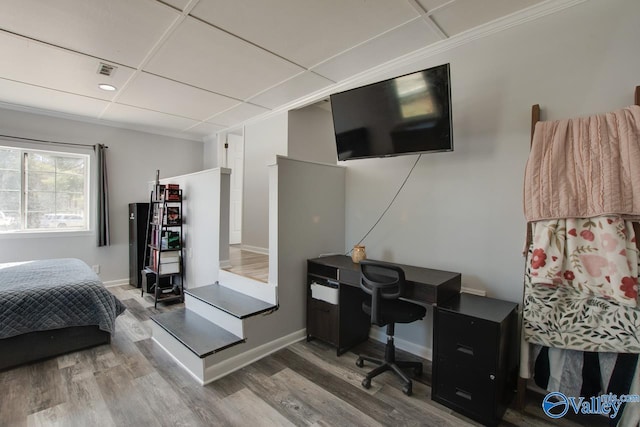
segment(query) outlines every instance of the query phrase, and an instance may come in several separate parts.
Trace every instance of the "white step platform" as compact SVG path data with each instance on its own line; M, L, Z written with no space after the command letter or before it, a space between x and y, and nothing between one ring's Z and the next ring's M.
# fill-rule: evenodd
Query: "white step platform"
M278 309L277 305L236 291L227 286L216 284L185 290L185 307L151 317L153 339L160 345L201 384L206 384L267 355L301 338L297 336L283 337L261 345L247 345L246 342L259 342L258 337L251 338L251 331L261 330L254 325L264 326L265 320ZM244 280L251 280L239 276L233 280L237 286ZM266 283L258 282L264 287ZM251 283L248 289L255 284Z

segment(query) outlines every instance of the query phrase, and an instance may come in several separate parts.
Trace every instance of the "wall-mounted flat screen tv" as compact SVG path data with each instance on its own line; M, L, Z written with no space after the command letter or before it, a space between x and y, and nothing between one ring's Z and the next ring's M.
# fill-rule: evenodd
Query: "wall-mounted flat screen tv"
M337 148L338 160L346 160L373 157L383 157L425 152L453 151L449 63L439 66L331 95L330 100Z

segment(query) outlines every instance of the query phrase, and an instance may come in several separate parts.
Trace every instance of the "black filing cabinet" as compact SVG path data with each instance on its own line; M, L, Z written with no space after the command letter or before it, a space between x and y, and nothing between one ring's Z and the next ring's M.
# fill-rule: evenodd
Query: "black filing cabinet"
M463 293L447 302L436 306L434 311L433 370L432 399L454 410L486 425L497 425L515 392L517 373L517 304L505 301Z
M144 257L146 242L146 232L148 221L149 203L129 203L129 270L130 284L136 287L141 287L142 283L141 270L145 268Z

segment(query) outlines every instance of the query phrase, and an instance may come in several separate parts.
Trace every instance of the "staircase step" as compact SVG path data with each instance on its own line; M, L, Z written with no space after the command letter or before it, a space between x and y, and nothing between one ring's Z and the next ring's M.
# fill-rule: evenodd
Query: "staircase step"
M277 307L274 305L233 290L216 283L217 284L203 286L186 290L185 293L240 319L242 319L269 311Z
M237 336L209 321L195 313L187 309L182 308L152 316L151 319L200 358L204 358L210 355L245 341L244 339Z

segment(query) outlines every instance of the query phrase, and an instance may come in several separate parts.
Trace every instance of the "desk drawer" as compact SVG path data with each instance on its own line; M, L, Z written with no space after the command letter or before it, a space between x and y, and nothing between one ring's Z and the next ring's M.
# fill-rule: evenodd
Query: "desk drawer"
M326 283L319 283L313 280L310 285L311 298L315 300L320 300L324 301L333 305L337 305L339 302L339 290L337 286L331 286Z
M449 362L466 366L472 365L482 369L495 369L497 350L497 339L499 331L497 324L480 319L440 310L436 310L438 330L436 337L438 354L447 358Z
M438 362L438 367L436 377L434 377L433 398L437 401L453 408L463 413L482 419L490 419L493 415L493 403L495 396L495 376L486 371L472 366L455 364L441 358Z
M307 335L320 339L336 346L339 346L339 324L338 320L339 316L339 306L331 304L321 300L310 298L307 299Z

